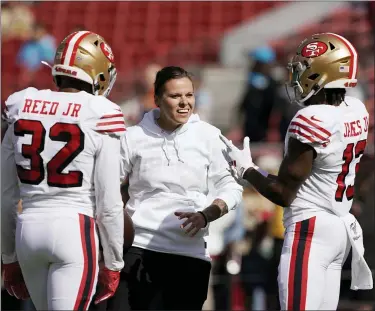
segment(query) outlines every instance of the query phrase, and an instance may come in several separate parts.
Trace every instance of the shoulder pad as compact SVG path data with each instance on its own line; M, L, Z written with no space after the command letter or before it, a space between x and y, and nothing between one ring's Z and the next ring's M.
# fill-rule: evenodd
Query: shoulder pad
M288 129L289 136L295 138L303 143L326 146L330 141L330 139L333 133L333 126L332 117L327 111L327 116L323 116L323 114L316 107L312 108L308 107L297 112L295 116L292 120ZM321 113L316 113L319 111Z
M2 102L1 107L1 115L3 120L10 124L14 122L15 118L18 114L18 110L21 104L23 104L24 99L27 92L32 91L37 91L37 89L30 87L28 88L14 93L9 96L5 102Z
M108 100L102 108L98 115L98 118L94 127L94 130L99 133L114 136L122 136L126 130L125 122L124 120L124 116L120 108L115 104L109 101Z

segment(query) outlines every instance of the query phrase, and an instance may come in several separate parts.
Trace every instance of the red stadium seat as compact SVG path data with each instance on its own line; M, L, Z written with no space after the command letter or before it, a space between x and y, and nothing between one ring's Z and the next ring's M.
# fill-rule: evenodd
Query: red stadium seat
M171 61L182 63L187 61L201 64L217 61L219 49L218 39L225 31L270 9L282 5L286 2L261 2L169 1L127 1L123 2L117 1L86 2L78 1L63 1L57 2L44 1L36 3L34 7L36 20L44 23L59 42L67 35L78 27L87 29L100 34L108 41L113 48L120 77L123 70L127 74L152 61L159 60L167 63ZM17 75L10 75L10 81L1 82L5 85L3 90L7 88L7 83L14 84L18 79ZM13 53L5 46L9 43L3 43L2 58ZM2 72L12 69L8 62L3 62ZM43 74L41 78L46 85L50 86L50 80L44 82L46 78Z

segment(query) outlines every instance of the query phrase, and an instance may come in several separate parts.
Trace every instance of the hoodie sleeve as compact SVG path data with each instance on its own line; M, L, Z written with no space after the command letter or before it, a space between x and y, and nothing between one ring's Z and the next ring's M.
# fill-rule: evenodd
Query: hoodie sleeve
M228 206L228 210L233 209L241 202L243 189L235 180L232 176L229 170L229 164L224 156L224 152L226 148L224 144L219 137L219 133L216 133L211 139L211 160L208 173L210 182L212 183L215 189L216 193L216 199L220 199L224 201Z
M129 175L132 170L131 155L129 144L129 132L126 132L124 136L122 137L121 138L121 170L120 177L121 181L124 181Z

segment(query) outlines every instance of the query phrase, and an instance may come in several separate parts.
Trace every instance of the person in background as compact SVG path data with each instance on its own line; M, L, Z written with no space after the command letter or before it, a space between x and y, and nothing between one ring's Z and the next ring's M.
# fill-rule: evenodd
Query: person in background
M232 308L232 301L231 296L233 280L233 275L237 275L240 271L241 267L241 256L238 250L238 244L244 236L245 230L243 222L244 212L244 206L242 200L233 212L232 212L212 223L209 228L209 234L206 238L208 250L212 258L212 268L210 282L212 291L211 292L211 305L213 302L213 307L210 308L207 300L205 306L207 310L228 310Z
M144 82L138 80L134 82L133 88L133 92L134 92L132 97L120 103L120 107L124 115L125 123L129 126L135 125L139 123L142 119L145 112L143 105L143 99L146 95L148 91L146 86Z
M155 64L153 63L147 66L144 71L142 76L142 80L141 80L144 85L145 91L141 99L141 103L143 112L145 113L157 107L155 102L154 99L154 83L157 72L162 68L159 64Z
M200 119L209 123L212 117L211 115L213 111L213 98L211 93L209 89L204 86L203 78L203 74L200 69L196 69L192 71L195 90L195 98L196 100L195 111L200 117Z
M23 1L1 1L1 28L2 40L12 39L27 40L32 35L33 31L33 26L35 22L35 17L31 7L31 3L28 1L21 2Z
M44 25L37 22L33 27L32 35L30 39L23 44L20 49L17 56L18 62L22 69L21 73L20 82L21 86L27 85L30 86L37 86L38 80L35 75L42 67L41 61L45 61L48 63L53 63L56 49L56 45L55 38L49 33Z
M284 233L285 229L283 223L283 207L274 204L271 213L271 215L267 221L268 228L267 229L267 234L272 240L272 248L271 255L268 261L268 270L266 286L265 286L267 298L267 310L279 310L280 306L278 300L278 286L277 281L278 273L278 269L284 238ZM257 162L260 168L266 171L270 172L270 174L277 175L282 158L276 155L265 155L258 158Z
M245 213L243 220L246 229L245 238L242 244L242 262L240 275L241 279L241 283L245 294L244 305L246 310L266 310L266 289L269 272L269 261L272 254L272 240L268 234L268 224L274 208L274 204L260 195L251 187L245 187L243 197Z
M240 142L244 136L249 136L252 142L267 141L270 129L275 134L272 138L273 141L280 141L278 134L280 117L276 112L275 108L280 106L282 102L286 102L284 98L280 96L278 84L272 76L271 72L276 60L276 54L272 48L265 46L256 49L249 53L250 64L247 79L247 84L245 92L239 105L238 114L239 126L235 128L226 136L234 142Z
M137 125L142 119L144 114L152 109L156 108L154 100L154 88L153 83L155 79L156 74L161 68L161 66L157 64L149 64L144 70L141 75L134 83L134 93L133 97L124 101L119 104L125 117L125 121L128 126Z

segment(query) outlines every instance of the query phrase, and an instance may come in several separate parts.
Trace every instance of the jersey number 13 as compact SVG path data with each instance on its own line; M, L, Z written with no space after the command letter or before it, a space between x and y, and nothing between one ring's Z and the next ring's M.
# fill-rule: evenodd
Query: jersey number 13
M343 153L343 157L342 158L344 161L341 172L338 176L336 181L338 186L335 195L335 201L342 202L345 192L346 192L347 201L353 199L354 195L354 185L350 185L346 186L345 179L349 172L350 163L352 162L354 158L359 158L364 152L366 145L367 140L361 140L356 143L349 143L346 147ZM359 161L355 168L355 173L357 173L359 166Z

